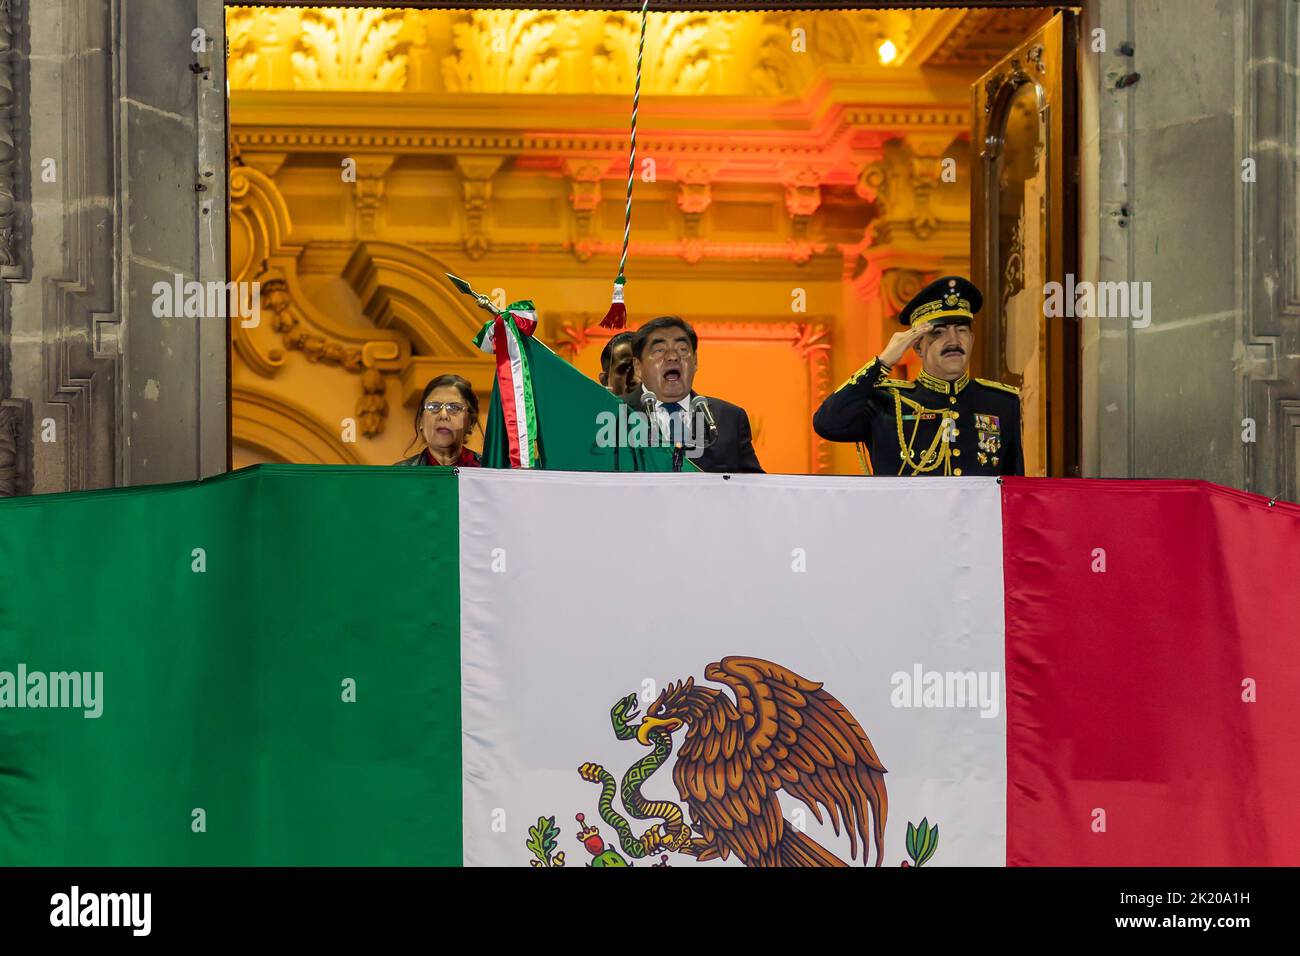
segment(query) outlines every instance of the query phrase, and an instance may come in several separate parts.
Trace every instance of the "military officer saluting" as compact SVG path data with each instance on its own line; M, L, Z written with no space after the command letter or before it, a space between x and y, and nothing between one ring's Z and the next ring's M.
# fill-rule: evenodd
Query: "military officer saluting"
M826 440L861 442L867 446L874 475L943 475L964 476L1024 475L1019 394L1016 388L996 382L971 378L968 369L973 339L971 324L982 303L982 293L967 279L950 275L932 282L905 306L898 319L909 328L895 334L883 352L824 400L814 417L814 430ZM923 366L915 382L891 378L890 371L911 347L916 349Z

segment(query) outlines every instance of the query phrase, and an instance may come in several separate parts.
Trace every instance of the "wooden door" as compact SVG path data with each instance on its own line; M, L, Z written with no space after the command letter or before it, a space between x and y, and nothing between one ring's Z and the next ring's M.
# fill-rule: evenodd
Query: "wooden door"
M1020 387L1027 475L1077 476L1079 472L1080 393L1078 321L1072 318L1044 318L1044 287L1077 272L1077 107L1075 77L1077 17L1062 12L1005 57L973 86L972 279L984 294L984 305L975 325L974 374Z

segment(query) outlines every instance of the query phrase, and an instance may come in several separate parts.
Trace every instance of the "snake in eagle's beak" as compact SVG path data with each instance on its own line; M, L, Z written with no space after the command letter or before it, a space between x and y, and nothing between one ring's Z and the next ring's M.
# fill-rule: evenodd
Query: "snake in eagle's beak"
M664 728L671 734L684 725L683 721L677 718L659 718L646 715L638 726L636 734L636 738L641 745L652 746L649 737L651 732L658 728Z

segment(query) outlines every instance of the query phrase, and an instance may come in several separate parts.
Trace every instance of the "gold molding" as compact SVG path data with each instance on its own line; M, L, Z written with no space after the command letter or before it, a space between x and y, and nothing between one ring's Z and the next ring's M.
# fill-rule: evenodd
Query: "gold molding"
M231 37L232 89L414 90L478 95L495 92L522 94L583 93L625 95L632 89L639 50L640 16L603 7L571 9L479 9L463 4L455 10L397 9L387 5L325 6L297 3L273 7L233 5L227 9L227 32ZM852 71L875 83L903 78L917 83L953 67L973 70L996 61L1024 34L1039 11L956 11L830 8L794 11L791 3L763 10L665 10L662 3L648 18L642 88L644 94L679 97L757 93L781 99L799 95L828 69ZM897 50L892 60L883 63L878 50L887 39Z
M342 271L342 276L357 294L364 312L382 334L397 335L411 343L411 351L421 355L454 356L464 362L490 362L490 358L471 343L488 316L473 306L449 284L445 276L451 269L443 262L415 247L397 243L372 241L359 243Z
M503 92L470 96L439 93L382 94L352 91L246 90L232 96L232 128L239 141L274 147L280 133L309 133L312 145L332 147L368 144L377 135L379 147L460 152L475 146L497 151L554 150L569 158L585 146L626 156L628 104L624 98L565 93L529 98ZM694 155L711 145L727 151L749 148L794 153L801 145L809 151L822 150L846 128L891 132L952 130L954 136L970 128L969 81L964 78L921 90L910 84L861 84L859 77L828 79L797 99L775 101L763 96L664 98L642 95L641 145L656 151L676 148ZM514 128L502 125L502 117L516 117L526 103L526 123Z
M900 231L905 230L922 243L928 241L943 224L958 223L964 227L967 221L964 206L952 207L949 221L942 220L934 200L940 185L945 154L953 154L953 162L964 146L958 137L950 137L947 133L927 134L917 133L885 142L880 159L863 167L858 179L857 192L861 197L876 204L880 214L872 225L874 238L881 243L896 241Z
M427 379L448 370L467 375L485 399L491 390L492 360L469 343L486 317L447 287L442 272L476 275L483 286L511 285L537 294L543 322L538 338L576 355L572 334L594 334L621 246L635 16L601 10L508 13L490 9L446 11L431 31L428 16L390 9L389 27L351 67L328 77L322 63L343 63L342 40L301 39L303 11L265 8L250 19L275 28L251 31L248 8L230 8L231 140L244 165L232 173L232 206L237 184L266 204L246 275L285 282L290 301L312 307L301 283L335 314L301 319L318 336L303 353L352 368L358 377L358 431L375 432L396 405L406 410ZM965 202L934 182L943 147L969 131L971 69L926 67L963 13L799 13L654 14L640 114L638 159L654 159L655 175L637 189L628 304L636 321L647 318L667 287L714 316L699 325L713 337L783 342L799 354L763 349L763 360L795 379L782 394L792 404L801 401L805 366L813 409L831 387L829 319L752 323L749 316L774 308L757 292L742 302L726 300L727 285L758 281L804 287L819 311L835 311L835 341L855 350L880 329L881 311L905 291L913 273L943 268L965 254ZM239 359L275 389L313 390L346 415L331 372L310 371L289 353L269 323L246 343L234 332ZM876 229L873 208L852 195L864 167L885 162L891 140L911 150L889 173L900 189ZM772 404L764 414L792 460L804 461L803 436L791 432L791 413ZM808 56L774 64L795 20L825 20L809 37ZM825 471L842 456L810 433L812 470ZM397 438L392 431L353 450L369 461L388 454ZM888 68L873 60L882 28L900 53ZM356 160L356 184L338 185L341 159ZM592 307L593 313L552 312L546 302ZM840 280L871 293L868 306L855 302ZM744 349L727 349L727 361L749 361ZM341 23L335 11L316 23ZM318 66L303 72L309 52ZM267 344L280 348L276 366Z
M382 373L400 371L408 362L411 350L409 340L399 332L380 329L358 331L335 321L331 316L315 307L300 285L297 264L303 248L287 239L293 228L288 209L274 182L255 167L237 166L231 171L231 224L249 247L239 263L232 264L232 281L260 283L263 309L260 323L246 328L242 320L230 323L233 350L249 369L263 378L274 378L283 369L289 352L300 352L308 362L332 365L361 378L357 412L362 434L371 439L383 432L388 410Z
M369 9L308 8L303 10L298 28L298 39L290 56L294 88L299 90L318 89L359 89L379 91L400 91L405 87L407 78L407 57L403 51L408 44L398 39L406 23L406 13L401 11Z
M828 242L807 248L811 254L805 263L795 260L804 251L789 242L747 243L696 240L694 248L704 255L691 266L690 279L722 282L772 280L775 266L787 269L785 276L796 282L836 280L843 274L845 256L856 256L858 250ZM566 242L508 242L494 241L491 261L493 273L527 278L574 277L573 260L577 252ZM690 239L657 243L632 242L630 258L640 258L635 267L636 280L683 278L680 264L691 252ZM590 271L584 277L598 278L604 286L610 277L605 274L611 264L616 266L622 240L587 241L588 260L597 253L610 257L592 261L582 260ZM417 243L414 247L437 258L462 251L459 242ZM637 293L631 283L627 290L629 308L635 308Z
M473 260L479 259L490 250L492 243L486 227L487 215L492 194L492 178L504 162L504 156L456 156L456 165L462 179L462 196L465 213L464 226L464 251Z
M288 397L237 384L231 391L231 424L233 441L256 449L276 460L293 463L358 464L364 463L352 447L342 441L341 437L318 420L314 414Z
M251 244L249 255L241 262L232 264L231 281L285 282L290 306L301 313L300 318L328 338L345 346L357 346L367 353L366 364L388 371L395 370L410 350L409 342L401 334L382 329L361 331L339 322L313 305L299 283L297 264L306 247L289 239L292 229L288 209L275 183L259 171L249 167L237 167L231 171L232 223L247 228ZM244 333L240 324L235 322L237 346Z

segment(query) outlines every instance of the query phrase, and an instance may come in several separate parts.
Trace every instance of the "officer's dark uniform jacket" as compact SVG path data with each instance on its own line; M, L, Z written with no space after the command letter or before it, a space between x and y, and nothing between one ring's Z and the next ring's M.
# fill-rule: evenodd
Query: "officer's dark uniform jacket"
M889 378L890 368L877 358L860 370L822 403L813 420L815 432L826 440L862 442L868 450L874 475L937 475L970 476L1023 475L1024 469L1018 389L992 381L970 378L966 373L951 383L921 372L916 382Z

